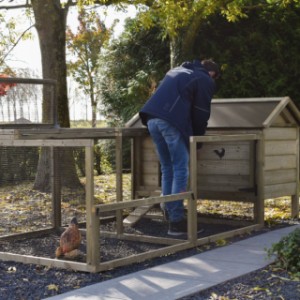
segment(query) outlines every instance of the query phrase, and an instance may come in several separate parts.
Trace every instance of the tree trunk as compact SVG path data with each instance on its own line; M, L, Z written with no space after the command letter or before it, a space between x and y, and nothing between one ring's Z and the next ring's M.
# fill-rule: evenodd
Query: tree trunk
M183 62L189 60L196 59L200 59L200 57L195 57L195 53L197 52L195 48L195 43L198 32L199 32L202 19L198 17L191 20L190 25L182 29L178 30L177 35L170 37L170 61L171 69L179 65Z
M69 113L67 91L67 80L66 82L67 72L65 50L66 38L65 34L66 26L66 21L68 10L66 5L63 9L59 0L31 0L36 23L36 27L39 39L42 61L42 68L43 78L48 79L53 79L57 81L56 100L58 118L58 122L61 127L70 127ZM61 184L70 187L77 187L81 186L79 179L77 175L73 156L71 150L62 152L59 159L64 162L64 166L61 170L61 176L62 180ZM41 156L39 161L38 172L34 188L43 191L48 191L49 187L50 172L49 163L49 151L42 149ZM50 106L51 102L48 94L44 88L43 101L43 122L49 122L49 114L52 110Z

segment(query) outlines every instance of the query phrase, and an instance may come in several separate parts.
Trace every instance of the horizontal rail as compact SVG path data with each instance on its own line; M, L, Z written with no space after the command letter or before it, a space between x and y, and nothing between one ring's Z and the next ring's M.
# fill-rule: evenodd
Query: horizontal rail
M5 140L0 139L0 146L4 146L25 147L90 147L94 146L94 141L93 139L69 140L71 139L63 140L55 140L51 139L41 140L29 140L9 139Z
M27 78L9 77L0 77L0 84L1 82L6 83L10 83L27 84L47 84L56 85L57 81L56 80L48 79L39 79Z
M139 136L144 136L148 135L147 128L119 128L107 127L105 128L80 128L82 129L74 128L65 128L31 129L18 129L18 133L21 139L74 139L72 138L81 139L85 139L89 138L98 139L113 139L117 136L132 138Z
M96 208L97 212L104 212L117 210L122 209L131 208L146 205L152 205L157 204L162 202L162 198L165 202L167 202L184 199L193 199L193 193L191 192L185 192L183 193L175 194L173 195L161 196L145 198L130 200L131 201L117 202L113 203L105 204L94 205L94 208Z
M236 134L232 135L224 134L226 135L223 134L219 135L215 135L195 136L191 136L190 139L191 142L218 142L237 141L246 141L257 140L261 139L261 134Z

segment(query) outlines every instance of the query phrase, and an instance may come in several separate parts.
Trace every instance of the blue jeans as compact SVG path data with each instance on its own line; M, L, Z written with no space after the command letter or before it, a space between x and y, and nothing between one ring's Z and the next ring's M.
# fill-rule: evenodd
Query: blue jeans
M149 120L147 123L148 129L155 145L160 160L162 176L162 194L165 195L175 194L185 192L187 188L189 173L189 152L181 134L177 129L162 119L155 118ZM165 206L168 213L170 222L176 222L181 221L184 217L184 211L183 200L176 200L178 201L167 202Z

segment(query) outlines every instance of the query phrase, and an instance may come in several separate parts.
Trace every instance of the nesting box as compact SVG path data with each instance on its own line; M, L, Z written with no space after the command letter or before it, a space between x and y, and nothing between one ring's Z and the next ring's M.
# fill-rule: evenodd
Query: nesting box
M191 137L191 176L191 187L197 199L226 200L254 202L255 208L255 217L262 223L263 215L264 199L286 196L292 196L292 217L298 216L299 210L299 135L300 113L297 107L289 97L278 98L213 99L212 103L211 114L206 135L202 137ZM160 167L151 138L147 136L137 138L134 144L133 167L133 191L134 197L153 195L160 192L161 180ZM142 126L137 115L127 125L133 127ZM199 143L203 144L200 150L195 150Z

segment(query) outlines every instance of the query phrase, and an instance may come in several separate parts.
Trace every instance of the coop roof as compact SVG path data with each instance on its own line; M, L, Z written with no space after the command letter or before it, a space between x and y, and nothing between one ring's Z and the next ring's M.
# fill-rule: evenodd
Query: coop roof
M258 128L269 127L276 124L277 125L291 124L300 126L300 112L292 100L288 97L275 97L271 98L248 98L226 99L212 99L211 116L208 123L208 128ZM142 126L138 113L132 119L127 122L126 126L129 127L143 127Z
M216 99L212 101L212 107L211 116L208 123L208 128L255 128L268 127L277 124L295 124L300 125L300 113L297 107L289 97L283 97L281 98L253 98L231 99Z

